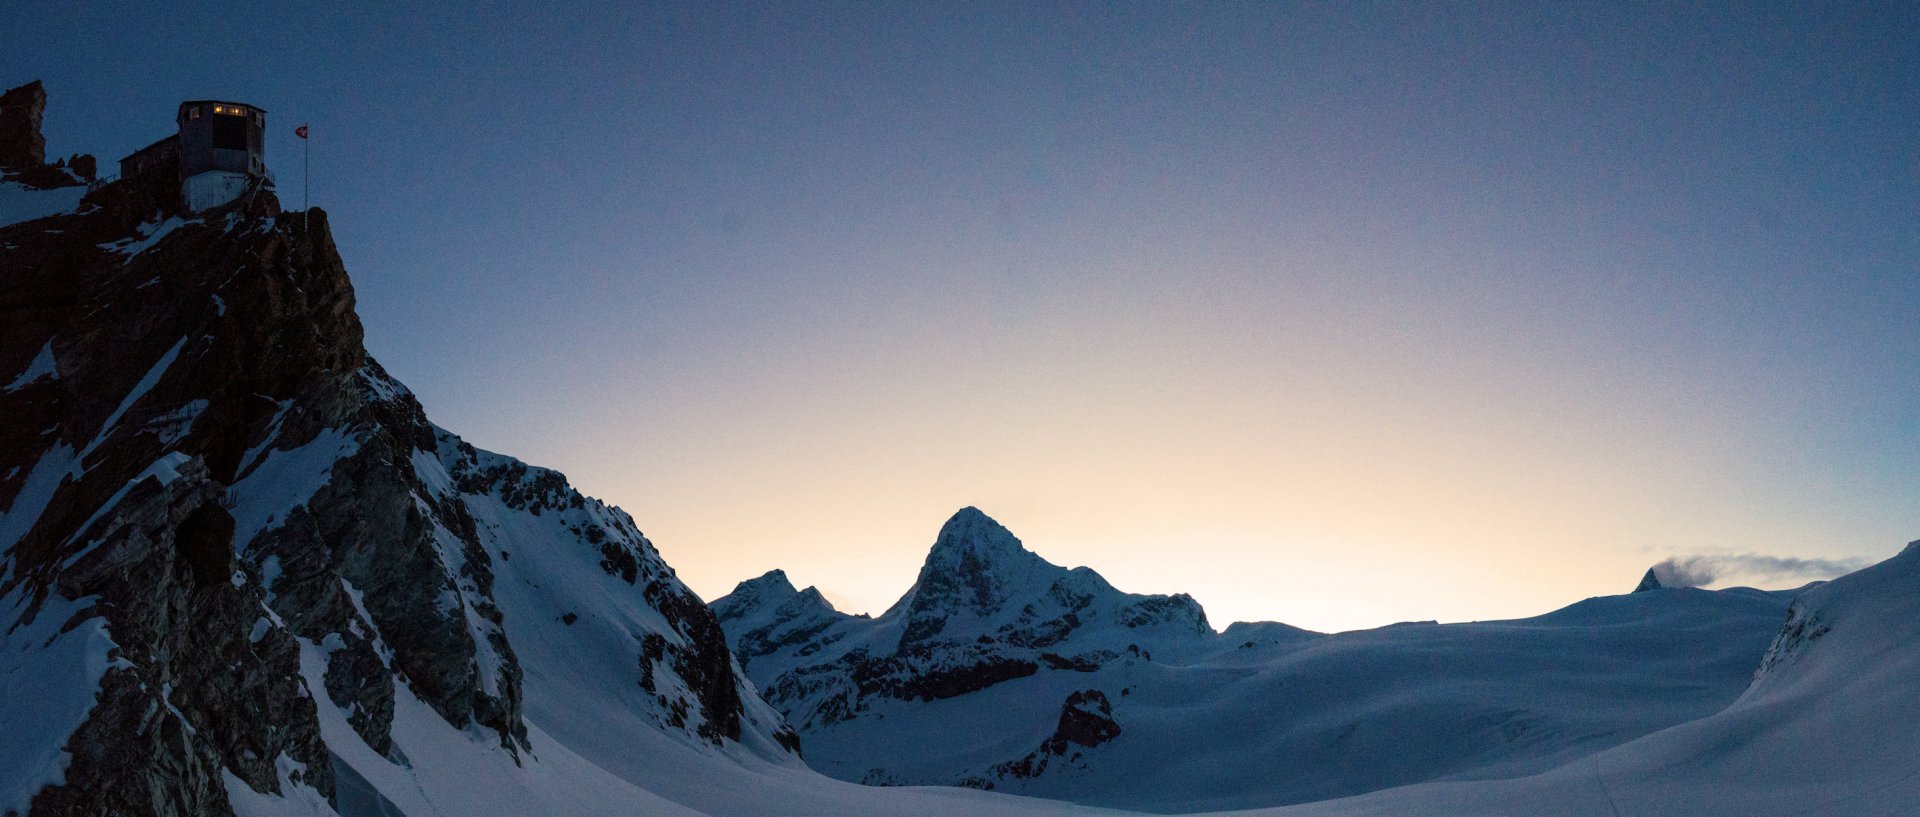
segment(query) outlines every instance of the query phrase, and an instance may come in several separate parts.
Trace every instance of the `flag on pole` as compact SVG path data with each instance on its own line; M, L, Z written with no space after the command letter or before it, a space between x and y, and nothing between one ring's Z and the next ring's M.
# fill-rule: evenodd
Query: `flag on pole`
M302 140L303 163L302 184L302 224L304 229L306 222L306 213L310 208L309 196L310 160L310 150L308 140L308 125L304 123L295 129L295 135Z

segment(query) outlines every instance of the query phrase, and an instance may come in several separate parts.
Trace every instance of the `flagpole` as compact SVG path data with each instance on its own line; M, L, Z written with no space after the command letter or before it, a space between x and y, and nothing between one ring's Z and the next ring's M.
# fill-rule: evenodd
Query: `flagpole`
M309 193L310 161L310 140L306 135L307 125L303 123L301 140L303 145L303 231L307 228L309 217L306 213L310 210Z

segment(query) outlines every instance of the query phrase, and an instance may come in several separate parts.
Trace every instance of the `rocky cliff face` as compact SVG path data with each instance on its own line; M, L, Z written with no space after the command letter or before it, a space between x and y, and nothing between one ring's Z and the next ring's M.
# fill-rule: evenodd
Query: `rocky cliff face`
M738 673L716 617L678 579L626 514L574 491L560 474L476 449L429 422L414 397L365 353L351 286L323 212L283 213L271 192L258 189L226 207L192 215L171 211L171 192L118 182L89 194L77 212L0 227L0 613L0 632L44 637L7 651L2 676L80 678L66 721L6 709L4 722L42 721L51 744L0 777L20 780L0 814L228 814L233 796L337 798L343 737L322 727L337 715L374 754L404 768L410 761L395 734L396 707L421 703L451 728L471 731L517 764L541 752L527 721L533 683L555 708L570 700L637 714L689 745L778 756L794 738Z

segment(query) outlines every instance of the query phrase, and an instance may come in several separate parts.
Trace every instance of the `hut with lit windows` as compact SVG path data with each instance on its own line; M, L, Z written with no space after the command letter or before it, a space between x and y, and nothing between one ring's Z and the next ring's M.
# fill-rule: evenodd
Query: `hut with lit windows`
M183 204L192 213L230 203L256 183L271 183L264 161L265 110L248 104L216 100L196 100L180 103L177 115L177 132L120 160L122 179L130 179L171 172L177 175Z

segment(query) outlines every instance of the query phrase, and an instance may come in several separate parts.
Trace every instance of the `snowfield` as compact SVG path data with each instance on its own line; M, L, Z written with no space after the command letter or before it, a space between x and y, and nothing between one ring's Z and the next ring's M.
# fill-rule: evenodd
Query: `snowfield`
M1747 692L1720 712L1651 734L1535 776L1516 779L1430 783L1298 806L1226 813L1280 817L1496 815L1902 815L1920 801L1920 639L1920 546L1919 542L1891 560L1808 591L1794 603L1794 618L1774 642ZM862 787L822 777L789 765L710 757L647 729L610 723L536 741L538 760L519 768L423 711L402 742L423 771L384 786L407 799L404 814L488 813L780 815L1060 815L1124 813L960 789ZM417 792L451 788L460 791L458 803L422 804ZM609 751L624 740L625 752Z
M1777 815L1781 817L1893 816L1920 813L1920 645L1920 541L1893 558L1806 591L1794 601L1792 616L1770 648L1752 682L1738 700L1718 713L1658 732L1543 774L1518 780L1420 785L1336 801L1246 813L1292 817L1508 814L1613 815Z
M964 785L1098 806L1168 813L1259 807L1325 800L1431 781L1512 778L1544 772L1655 731L1716 713L1740 696L1784 618L1791 591L1668 589L1589 599L1543 616L1520 620L1438 625L1419 622L1325 636L1276 623L1238 624L1216 634L1191 598L1137 596L1114 589L1090 569L1052 566L979 511L965 508L944 526L913 589L878 618L840 615L812 590L796 591L778 571L750 581L714 604L751 679L801 733L811 768L852 783ZM1098 695L1083 715L1063 716L1063 701ZM1080 725L1057 739L1064 716Z
M1448 815L1669 815L1681 817L1708 815L1905 815L1920 801L1920 543L1891 560L1808 591L1794 604L1794 619L1771 645L1751 686L1723 710L1653 733L1536 775L1516 779L1434 782L1289 807L1214 813L1282 817L1444 817ZM400 740L415 768L403 771L377 758L360 759L372 770L387 770L373 783L407 814L631 814L747 816L1087 815L1128 813L963 789L862 787L756 757L715 758L637 723L580 717L540 727L533 759L517 768L502 753L416 706ZM268 798L242 813L273 814L288 803ZM1173 748L1165 759L1179 763L1182 751Z

